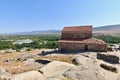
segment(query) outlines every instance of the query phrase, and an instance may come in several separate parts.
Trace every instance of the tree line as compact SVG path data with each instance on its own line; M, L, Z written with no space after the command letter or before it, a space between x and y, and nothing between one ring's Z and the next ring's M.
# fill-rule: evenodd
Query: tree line
M23 48L30 48L28 50L32 49L36 49L47 48L54 49L58 47L58 40L60 39L60 35L41 35L37 36L26 36L22 38L26 39L30 39L34 41L35 42L29 43L17 44L13 44L13 41L8 41L0 40L0 50L7 49L12 49L18 51ZM108 36L110 35L106 36L95 36L94 38L100 39L106 42L107 43L120 43L120 37L112 36ZM18 39L18 40L21 39L21 35L19 39L18 35L16 39L16 37L11 39L15 40Z
M10 39L15 40L13 41L6 41L8 38L9 40L9 37L6 39L1 39L0 42L0 50L7 49L12 49L18 51L20 51L20 49L25 48L37 49L44 48L48 48L53 49L54 47L54 49L58 47L58 43L56 42L60 39L60 35L33 35L35 36L31 35L27 35L29 36L26 35L24 36L12 36L12 38L10 38ZM14 41L19 40L21 40L22 39L30 39L34 41L35 42L29 43L17 44L13 44L13 43Z
M105 36L95 36L94 38L100 39L106 42L107 43L114 43L112 44L116 43L120 43L120 37L118 36L113 36L107 35Z

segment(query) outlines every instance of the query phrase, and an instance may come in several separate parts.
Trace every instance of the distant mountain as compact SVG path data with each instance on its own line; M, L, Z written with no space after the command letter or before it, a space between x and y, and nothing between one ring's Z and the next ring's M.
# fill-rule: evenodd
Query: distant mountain
M101 33L104 34L102 33L106 34L119 33L120 35L120 24L116 24L118 25L110 25L97 27L93 28L93 33ZM61 34L61 30L42 30L38 31L34 31L28 32L22 32L16 34Z
M21 35L28 34L60 34L62 32L59 30L40 30L38 31L34 31L28 32L24 32L12 33L15 34Z
M110 25L98 27L93 28L93 32L96 33L120 33L120 24L116 25Z
M59 34L60 32L60 30L39 30L41 31L37 31L27 32L22 32L18 34Z
M104 34L111 34L115 33L120 34L120 24L116 24L118 25L110 25L97 27L93 28L93 33L97 34L97 35L101 34L99 35ZM24 32L22 32L10 33L0 34L1 35L5 35L3 36L8 35L27 35L27 34L29 35L33 34L31 35L42 34L61 34L61 30L40 30L36 31Z

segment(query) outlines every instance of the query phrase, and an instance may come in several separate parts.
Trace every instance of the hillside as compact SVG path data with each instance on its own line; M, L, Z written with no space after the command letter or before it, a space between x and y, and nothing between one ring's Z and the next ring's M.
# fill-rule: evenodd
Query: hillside
M111 25L101 26L93 28L93 33L104 33L108 34L112 33L110 34L116 33L120 33L120 24L116 24L118 25ZM41 30L40 31L36 31L26 32L22 32L16 34L60 34L61 32L61 30Z
M60 32L60 30L38 30L40 31L35 31L27 32L23 32L13 33L16 34L22 34L20 35L25 34L59 34Z
M120 33L120 24L116 25L110 25L98 27L95 27L93 30L94 33L109 33L107 34L112 33Z
M119 34L120 34L120 24L116 24L118 25L113 25L101 26L93 28L93 33L104 34L111 34L115 33L116 35L116 33ZM61 30L39 30L37 31L23 32L10 33L6 33L0 34L1 35L5 35L3 36L10 35L30 35L43 34L61 34Z

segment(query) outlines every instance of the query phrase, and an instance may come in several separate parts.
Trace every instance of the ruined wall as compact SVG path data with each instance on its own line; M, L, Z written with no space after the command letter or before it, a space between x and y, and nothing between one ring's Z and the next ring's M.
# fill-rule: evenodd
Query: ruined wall
M107 62L116 64L119 63L119 56L111 54L105 54L101 53L103 54L100 53L98 54L97 55L97 59L99 59L103 60Z
M83 51L84 49L85 44L84 46L84 44L72 43L67 43L69 42L65 43L64 42L62 43L58 43L58 46L59 50L64 51L80 51L78 50Z
M91 51L107 51L107 45L105 44L96 44L92 43L94 44L86 44L88 45L88 49Z
M103 44L87 44L81 43L77 43L77 41L75 42L70 42L72 43L66 42L60 42L58 43L58 47L60 51L71 51L69 52L74 51L86 51L86 47L85 48L86 44L88 49L87 50L90 51L107 51L107 45Z

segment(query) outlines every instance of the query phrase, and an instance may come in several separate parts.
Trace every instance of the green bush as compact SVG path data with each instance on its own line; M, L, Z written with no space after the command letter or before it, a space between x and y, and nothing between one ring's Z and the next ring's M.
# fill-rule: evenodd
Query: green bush
M5 53L13 53L10 51L5 51Z
M29 48L27 49L25 50L27 51L31 51L33 49Z
M20 52L20 49L16 49L16 52Z
M60 38L60 35L56 34L50 34L46 35L42 34L44 35L21 35L7 36L3 38L4 37L0 37L1 38L0 41L0 50L7 49L13 48L11 49L18 51L19 52L22 48L26 47L27 48L37 49L44 48L57 48L57 42ZM21 40L22 39L30 39L34 41L35 42L30 43L16 44L12 44L13 42L17 40ZM7 40L14 40L12 41L5 41Z
M120 37L112 36L108 35L110 36L95 36L95 38L100 39L106 42L107 43L120 43Z

